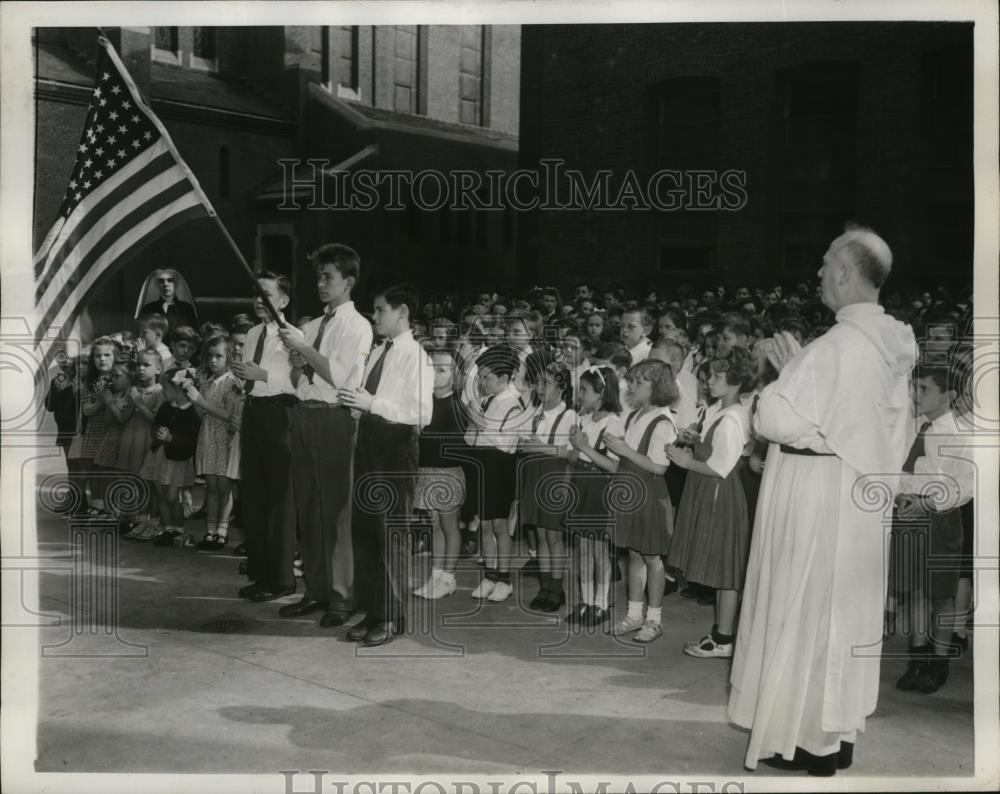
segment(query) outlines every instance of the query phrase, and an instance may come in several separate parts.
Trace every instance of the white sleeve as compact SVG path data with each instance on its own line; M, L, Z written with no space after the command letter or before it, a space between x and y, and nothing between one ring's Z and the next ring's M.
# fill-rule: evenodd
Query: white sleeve
M722 478L728 476L739 461L745 442L739 421L731 415L724 415L717 425L712 438L712 453L705 464Z
M676 429L672 421L668 419L665 421L660 421L654 429L652 433L647 453L647 457L654 463L660 465L669 465L669 460L666 455L664 448L667 444L673 444L677 437Z

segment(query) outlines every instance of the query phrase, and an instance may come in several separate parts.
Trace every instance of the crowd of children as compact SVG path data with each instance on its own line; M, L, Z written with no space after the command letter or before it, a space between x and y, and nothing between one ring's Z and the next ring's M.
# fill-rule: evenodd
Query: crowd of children
M527 608L563 616L572 626L596 628L646 644L661 637L664 597L676 591L714 605L712 629L682 646L695 658L731 658L759 485L769 443L753 433L756 392L777 376L767 354L773 335L786 333L805 346L834 322L808 283L791 289L679 292L668 299L650 290L642 300L627 301L619 288L598 295L584 282L565 306L557 290L546 287L517 300L484 290L464 309L452 295L418 305L415 292L402 286L376 297L375 335L361 322L360 361L336 363L338 352L319 342L348 332L335 323L356 322L343 306L358 275L357 257L347 270L337 258L317 262L324 319L299 318L306 335L255 330L253 364L242 356L254 320L239 314L228 326L174 327L159 313L139 317L139 333L96 338L84 360L63 363L50 388L46 406L54 412L70 478L81 498L76 518L116 518L125 537L165 545L183 545L191 507L184 493L203 482L205 531L197 549L215 552L227 546L241 472L241 446L276 443L256 423L262 411L290 411L292 441L283 443L303 460L291 461L298 506L276 524L312 521L301 495L311 470L300 470L318 416L351 459L357 429L341 414L306 409L342 407L374 417L361 425L355 461L365 472L380 460L359 447L388 444L396 450L393 464L412 477L412 507L432 525L430 577L411 593L430 601L454 594L460 556L479 556L484 572L471 597L499 603L512 597L516 538L523 538L539 585ZM972 469L943 448L961 434L956 416L970 412L960 391L968 350L958 341L969 328L972 301L906 290L887 298L889 312L913 325L925 341L921 367L915 374L915 436L895 517L886 622L891 635L901 597L914 624L911 659L899 688L933 692L947 679L947 660L967 648L965 620L971 602ZM386 385L415 354L433 371L433 405L403 416L401 384ZM108 498L109 485L131 477L146 481L150 498L144 511L121 511ZM298 615L352 596L327 583L283 615ZM268 586L243 588L241 596L265 600L295 591L276 573ZM335 543L343 513L324 519L327 542L301 528L300 548ZM624 578L628 604L620 621L610 621L613 581ZM951 575L933 574L932 556L945 554L967 561ZM950 497L943 502L927 498L923 479L944 476ZM265 280L280 311L287 311L289 296L277 276ZM400 606L396 601L378 606L384 620L401 622ZM346 607L321 625L342 625L352 608ZM329 560L312 578L339 578ZM254 467L275 463L265 451L254 455ZM396 361L393 375L382 374L385 359ZM348 284L337 299L332 283ZM424 351L407 352L411 337Z

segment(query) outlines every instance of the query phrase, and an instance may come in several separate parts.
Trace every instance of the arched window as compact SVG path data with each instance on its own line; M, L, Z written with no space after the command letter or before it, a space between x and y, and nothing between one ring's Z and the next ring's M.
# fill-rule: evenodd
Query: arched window
M858 63L845 61L825 61L799 65L782 70L776 74L781 125L781 238L783 265L787 270L816 272L829 241L841 233L844 222L854 217L856 200L856 153L859 87Z

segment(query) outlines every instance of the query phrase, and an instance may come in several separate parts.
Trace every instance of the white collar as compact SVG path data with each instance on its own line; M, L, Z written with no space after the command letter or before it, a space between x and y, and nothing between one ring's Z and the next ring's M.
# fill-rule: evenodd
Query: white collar
M837 322L854 317L859 317L870 316L884 313L884 309L881 305L871 302L862 302L847 305L841 308L836 314L835 318Z

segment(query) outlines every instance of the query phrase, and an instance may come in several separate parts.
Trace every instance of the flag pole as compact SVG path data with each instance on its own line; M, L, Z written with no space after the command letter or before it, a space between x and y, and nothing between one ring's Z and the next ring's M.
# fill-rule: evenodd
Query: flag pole
M202 189L197 179L177 150L169 134L157 116L144 102L144 98L120 58L113 45L100 27L99 42L105 49L131 90L137 101L143 104L142 108L161 135L163 141L173 154L178 164L184 171L198 197L215 223L249 279L255 294L261 301L271 318L281 327L287 326L258 282L258 275L253 271Z

